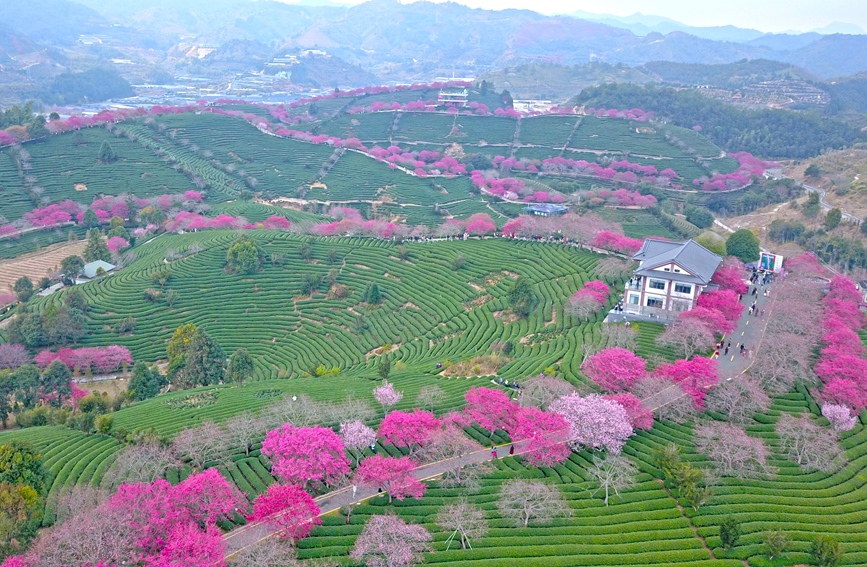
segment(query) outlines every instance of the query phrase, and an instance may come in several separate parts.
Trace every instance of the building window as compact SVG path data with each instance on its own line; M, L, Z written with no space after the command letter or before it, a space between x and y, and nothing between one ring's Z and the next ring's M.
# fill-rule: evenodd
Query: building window
M665 302L661 299L655 298L648 298L647 301L647 307L658 308L663 308Z
M662 271L669 272L670 270L670 268L664 268L664 270Z
M676 282L674 291L677 293L690 294L692 290L692 286L687 284L677 283Z
M679 269L675 268L674 272L676 273L680 273L682 271Z
M628 298L628 303L632 305L638 305L639 301L639 295L634 294L630 294Z
M651 279L649 282L649 288L652 289L661 290L665 290L666 284L666 282L662 280L655 280Z

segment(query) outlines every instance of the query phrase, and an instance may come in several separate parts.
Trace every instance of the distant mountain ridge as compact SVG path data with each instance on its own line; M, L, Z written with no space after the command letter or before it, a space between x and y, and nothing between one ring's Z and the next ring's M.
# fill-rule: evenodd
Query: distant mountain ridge
M818 39L818 35L846 34L853 35L860 35L865 34L865 30L855 24L840 22L833 22L821 28L814 29L804 32L793 31L782 34L765 33L751 28L741 28L733 25L715 26L691 26L667 17L637 13L627 16L620 16L588 12L579 10L564 14L575 18L597 22L612 26L630 30L637 35L642 36L652 33L668 34L674 31L679 31L706 39L743 43L761 40L762 37L778 35L801 36L809 35L814 40Z
M583 11L575 11L564 15L580 19L599 22L614 27L626 29L639 36L645 36L651 33L660 33L664 35L676 31L684 32L697 37L718 41L745 42L767 35L759 30L741 28L731 25L707 27L690 26L665 17L638 13L623 17L607 14L599 14Z
M727 26L694 29L666 18L638 15L617 22L580 19L572 15L547 16L528 10L477 10L455 3L418 2L402 4L396 0L374 0L348 7L324 0L309 0L297 5L268 0L3 0L0 4L0 20L12 36L26 38L35 45L76 52L70 61L131 61L138 69L118 68L134 81L156 67L213 76L229 73L260 72L268 58L303 49L319 49L336 59L321 69L304 70L319 84L326 69L337 74L332 81L345 86L365 75L381 82L418 82L444 76L476 76L523 64L552 63L572 66L595 62L640 66L653 61L721 65L747 60L766 59L802 67L809 74L824 79L867 72L867 35L769 34ZM200 55L217 50L217 57Z

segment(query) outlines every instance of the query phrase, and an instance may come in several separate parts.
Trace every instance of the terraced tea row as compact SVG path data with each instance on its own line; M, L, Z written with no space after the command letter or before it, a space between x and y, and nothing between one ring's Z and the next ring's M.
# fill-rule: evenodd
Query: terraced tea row
M394 503L393 508L405 521L423 525L434 535L433 552L425 555L430 564L480 566L510 565L533 566L604 565L640 566L653 565L709 565L728 567L740 565L738 561L714 561L690 528L689 521L680 514L674 502L656 481L647 474L640 475L638 485L605 507L600 497L590 495L594 487L587 470L591 456L584 452L571 455L569 460L553 469L531 469L510 457L496 461L494 472L485 476L480 490L466 495L464 490L435 486L428 489L423 499ZM513 518L503 517L497 507L502 482L516 477L547 479L555 484L568 500L571 517L553 520L550 524L515 527ZM339 558L347 555L367 518L373 514L382 513L387 506L384 498L378 498L353 510L352 524L347 525L344 518L336 515L325 517L322 527L317 527L309 537L299 543L299 558ZM446 541L450 535L435 525L435 516L443 506L454 503L464 497L484 511L491 529L486 536L472 541L472 549L462 550L453 545L448 551Z
M189 321L201 326L229 352L245 346L257 360L256 374L259 379L297 375L322 364L364 374L373 373L368 353L384 344L401 344L393 358L414 369L430 371L436 362L457 361L487 353L494 341L510 341L515 348L513 358L500 372L511 379L544 369L561 359L570 360L583 342L586 328L562 311L567 297L591 278L596 256L574 248L497 239L408 244L409 261L399 261L395 244L369 239L311 239L312 262L301 261L301 246L308 240L284 232L253 232L267 254L286 254L286 267L267 265L259 272L249 276L224 273L222 266L234 234L222 232L162 236L138 249L139 260L116 275L80 287L92 302L93 329L87 344L121 344L130 348L136 359L153 360L164 357L163 343L178 326ZM529 319L511 322L505 295L518 274L531 281L539 304ZM172 308L146 301L143 290L154 286L150 275L165 268L173 273L168 287L178 292L180 298ZM350 294L344 299L328 298L325 283L311 296L301 296L302 280L308 274L327 280L331 271ZM384 296L383 304L372 309L362 303L362 291L375 282ZM165 265L165 250L182 251L197 242L203 251ZM134 334L119 337L110 329L125 317L136 317ZM468 259L465 266L456 272L451 265L458 254ZM63 300L63 292L42 300L40 307Z
M49 472L48 487L48 497L50 501L61 489L78 484L90 484L98 487L113 455L123 448L123 444L110 437L98 435L90 435L59 426L45 426L13 431L0 432L0 444L5 443L7 439L15 439L31 443L41 454L44 465ZM46 525L53 522L53 517L48 514L45 520Z

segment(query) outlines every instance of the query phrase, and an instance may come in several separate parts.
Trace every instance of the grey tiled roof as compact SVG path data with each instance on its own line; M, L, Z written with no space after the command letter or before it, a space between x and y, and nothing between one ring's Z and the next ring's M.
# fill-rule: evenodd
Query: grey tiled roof
M663 277L663 273L657 272L652 272L653 268L673 262L694 276L669 272L664 273L664 277L671 280L684 281L700 284L707 284L723 260L720 256L711 252L691 239L685 242L671 242L652 239L646 239L641 248L632 258L641 262L635 273L639 275Z
M99 260L92 262L85 265L82 270L82 274L87 278L92 279L96 276L98 269L101 268L105 271L108 272L114 269L115 266L109 263Z

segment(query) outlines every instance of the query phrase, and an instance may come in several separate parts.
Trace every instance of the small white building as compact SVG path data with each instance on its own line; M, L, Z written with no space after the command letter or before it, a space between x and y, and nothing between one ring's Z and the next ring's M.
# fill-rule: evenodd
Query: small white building
M721 256L714 254L691 239L685 242L672 242L648 238L632 259L640 262L633 276L627 283L623 305L626 313L670 319L675 317L678 313L695 308L698 297L710 284L711 279L723 260Z
M468 89L443 88L438 95L438 104L447 104L449 103L459 107L467 106L468 100Z

